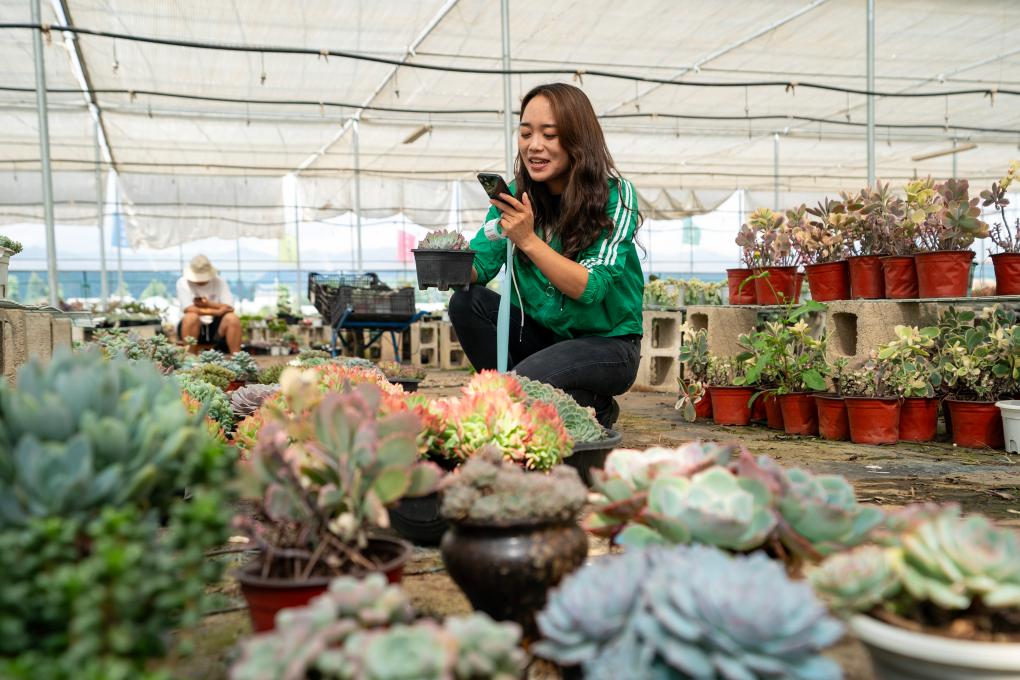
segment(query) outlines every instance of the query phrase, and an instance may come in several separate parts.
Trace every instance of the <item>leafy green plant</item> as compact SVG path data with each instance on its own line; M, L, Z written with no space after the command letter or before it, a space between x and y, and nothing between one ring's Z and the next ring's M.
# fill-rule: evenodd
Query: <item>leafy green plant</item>
M784 394L808 391L824 391L827 387L826 341L824 337L815 338L803 318L807 314L826 310L825 304L809 301L795 307L790 304L785 308L779 320L766 322L761 329L739 337L738 342L745 350L735 358L746 366L742 376L735 378L734 385L759 385L764 377L775 382L775 394Z
M204 406L208 415L217 422L224 432L233 430L234 416L230 400L222 389L204 380L185 373L178 373L176 378L181 390L185 392Z
M684 368L683 375L678 378L680 393L674 408L681 410L684 421L693 422L696 418L695 406L707 396L709 356L708 350L707 329L695 329L685 322L680 329L681 346L680 344L679 358Z
M741 227L735 243L742 248L745 262L754 267L767 267L796 266L800 261L800 253L793 248L793 237L794 229L788 221L788 215L784 215L767 208L757 208Z
M992 306L977 312L958 312L951 308L940 317L938 345L938 371L944 383L946 393L958 399L982 401L992 401L1017 394L1020 377L1020 325L1015 312Z
M874 188L865 188L860 195L860 214L862 219L861 230L869 234L876 242L867 254L875 255L880 254L902 256L909 255L915 252L917 235L911 222L905 219L907 210L907 203L891 191L888 183L877 182Z
M249 465L243 467L246 495L260 498L261 519L239 518L242 524L261 551L262 575L293 580L316 574L340 575L373 567L369 557L363 553L368 545L368 526L388 526L386 507L406 496L422 496L434 490L442 472L432 463L418 461L416 438L420 423L415 415L405 410L381 417L384 395L377 386L365 384L322 395L315 378L292 368L282 376L281 393L289 402L291 413L276 412L261 431Z
M177 372L177 376L180 378L186 377L194 380L208 383L223 391L227 389L230 383L236 379L237 374L232 370L222 365L213 363L195 363L190 366Z
M228 356L216 350L206 350L198 355L195 364L200 365L215 365L223 367L234 373L236 380L252 381L257 380L259 369L253 358L246 351L240 351Z
M281 373L288 367L286 364L279 364L264 368L259 371L257 380L260 384L269 385L273 385L278 384Z
M189 415L172 380L166 380L150 363L103 359L96 350L77 354L59 353L46 367L33 361L20 370L17 389L0 383L0 566L6 582L0 593L0 676L18 678L129 678L145 676L148 660L165 654L169 631L196 623L205 604L205 585L219 576L219 563L205 559L205 551L227 539L227 498L223 491L234 455L208 434L201 414Z
M19 241L15 241L4 235L0 235L0 249L9 250L11 255L19 254L23 250L23 246Z
M806 584L789 580L782 567L761 554L732 557L710 546L647 549L605 557L569 576L551 593L547 605L537 618L543 639L534 646L535 653L565 666L581 665L586 678L657 678L680 677L705 678L743 678L776 677L821 680L841 678L840 666L820 653L843 635L843 626L827 613Z
M136 361L147 361L153 363L164 373L169 373L182 367L186 359L186 349L173 343L164 335L158 334L148 338L141 338L136 334L120 329L97 331L96 342L105 356L112 358L120 358Z
M976 238L986 238L989 233L989 226L980 219L979 197L969 198L969 182L965 179L951 178L940 184L933 184L930 180L918 180L907 184L908 204L912 210L910 218L916 229L918 248L922 251L963 250L969 247Z
M990 229L989 236L1002 253L1020 253L1020 218L1016 219L1011 231L1005 210L1010 202L1005 193L1020 173L1020 161L1012 161L1005 176L997 182L993 182L991 189L980 192L981 204L984 208L992 206L1000 212L1002 223L995 223Z
M277 615L278 624L274 631L261 634L243 643L241 655L231 669L230 680L270 680L311 677L327 680L383 680L407 678L418 680L515 680L522 675L526 654L518 647L521 631L515 623L495 623L484 614L448 618L441 627L428 620L414 621L414 612L409 599L399 587L387 584L382 575L372 574L361 581L344 577L335 579L326 593L314 599L305 607L284 610Z
M876 360L889 383L893 385L899 396L910 398L933 398L942 381L935 359L936 349L936 340L939 334L938 328L932 327L921 328L898 325L893 328L896 338L878 348Z
M678 309L684 302L684 282L671 278L657 278L648 280L644 287L643 297L645 308L654 309Z
M953 623L963 623L981 639L993 639L996 634L1015 629L1016 614L1020 609L1020 534L1014 529L997 527L983 515L964 516L957 504L942 506L910 506L891 518L881 546L862 546L844 554L831 557L809 572L809 580L821 597L840 613L867 612L880 616L891 614L919 625L953 631Z
M548 476L526 473L520 466L505 461L500 450L495 447L486 447L462 466L457 474L447 476L440 485L443 495L441 511L446 518L456 521L511 523L521 521L569 522L574 521L587 499L587 489L573 468L561 465L553 467Z
M468 242L460 232L443 229L429 232L417 245L417 249L452 250L469 250L470 246Z

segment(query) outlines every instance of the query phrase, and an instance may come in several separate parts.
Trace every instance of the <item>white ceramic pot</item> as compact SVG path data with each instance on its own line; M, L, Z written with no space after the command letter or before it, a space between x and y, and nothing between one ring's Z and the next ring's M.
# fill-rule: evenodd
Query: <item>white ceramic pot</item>
M9 273L9 261L13 251L6 248L0 247L0 299L5 299L7 296L7 288Z
M1015 453L1020 452L1020 400L1005 400L997 402L995 405L1000 409L1003 423L1005 447L1006 451Z
M856 615L849 621L851 630L869 650L876 679L882 680L1020 680L1020 644L969 641L919 633L890 625L868 616Z

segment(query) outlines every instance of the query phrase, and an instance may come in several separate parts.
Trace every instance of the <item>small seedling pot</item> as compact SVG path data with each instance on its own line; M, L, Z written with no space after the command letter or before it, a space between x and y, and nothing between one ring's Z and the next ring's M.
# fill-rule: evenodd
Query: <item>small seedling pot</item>
M475 250L411 249L414 255L419 289L424 290L434 286L440 290L447 290L451 288L466 288L470 283Z

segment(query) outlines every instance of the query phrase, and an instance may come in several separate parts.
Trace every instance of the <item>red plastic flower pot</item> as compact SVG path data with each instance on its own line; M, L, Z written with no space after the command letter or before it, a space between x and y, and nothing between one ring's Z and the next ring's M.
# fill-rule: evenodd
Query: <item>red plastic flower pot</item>
M1011 295L1020 294L1020 254L1012 253L999 253L991 256L996 278L996 295Z
M768 275L755 279L754 283L756 292L757 304L765 305L785 304L791 300L795 302L799 300L801 279L798 275L796 266L788 267L767 267L755 270L755 273L766 271Z
M961 447L1003 449L1005 444L1001 413L993 402L972 402L947 399L952 421L952 435L954 444Z
M711 397L713 422L719 425L749 425L751 417L751 409L748 403L754 393L754 388L730 386L711 386L709 390Z
M782 410L777 397L773 394L768 394L761 398L764 402L767 415L767 428L777 430L784 430L784 424Z
M732 305L736 305L740 304L751 305L757 304L755 283L752 281L740 288L742 282L752 275L753 271L747 268L740 268L736 269L727 269L728 299L728 303Z
M934 440L937 430L937 423L939 404L938 400L934 398L905 398L901 406L899 426L899 441L927 442Z
M952 297L966 297L968 288L971 264L975 254L969 251L939 251L924 253L917 253L915 257L920 298Z
M261 561L257 560L236 573L240 588L248 604L254 631L259 632L273 630L275 626L275 616L281 609L304 606L312 599L327 590L331 577L315 577L299 581L276 578L264 578L260 575ZM413 549L411 544L400 539L378 536L369 539L369 548L374 556L384 561L376 570L383 573L390 583L399 584L402 579L404 565L410 559Z
M815 398L818 415L818 425L819 435L825 439L835 441L846 441L850 439L850 431L846 405L843 397L833 394L817 394Z
M705 394L700 401L695 404L695 409L696 419L707 419L712 417L712 402L709 394Z
M812 299L823 302L828 301L849 299L850 295L849 268L845 259L836 262L807 265L805 270Z
M767 421L767 409L765 405L765 394L758 393L760 394L754 400L751 407L751 418L752 422L762 423Z
M881 299L885 297L884 280L880 258L876 256L852 256L848 260L851 295L853 299Z
M888 299L916 299L919 295L918 283L914 258L910 256L889 256L880 258L883 272L885 294Z
M899 438L900 400L895 398L845 397L850 430L850 438L852 442L860 444L896 444Z
M804 435L818 435L818 416L813 393L804 392L780 395L778 398L782 413L784 429L787 434Z

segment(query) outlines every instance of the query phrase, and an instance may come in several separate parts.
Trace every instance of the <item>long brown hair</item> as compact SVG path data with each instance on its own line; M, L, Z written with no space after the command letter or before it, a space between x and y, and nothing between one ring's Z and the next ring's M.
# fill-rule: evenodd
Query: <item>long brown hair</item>
M518 197L527 191L534 210L536 228L541 229L546 240L558 234L562 244L562 255L575 260L579 253L597 241L605 230L612 232L614 225L606 210L609 194L608 181L612 178L619 182L619 200L623 201L622 181L609 151L603 132L591 103L583 91L569 84L552 83L536 86L524 96L521 106L521 116L530 101L538 96L546 96L552 109L560 142L569 159L566 185L561 198L561 209L558 217L553 215L554 198L545 183L533 181L526 171L519 151L515 163L515 178Z

